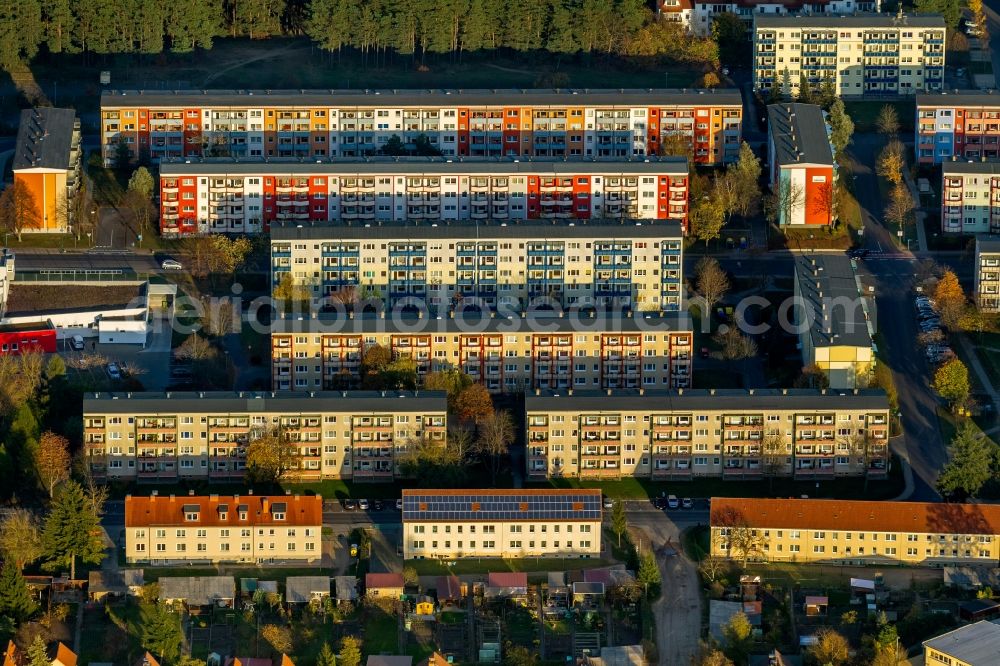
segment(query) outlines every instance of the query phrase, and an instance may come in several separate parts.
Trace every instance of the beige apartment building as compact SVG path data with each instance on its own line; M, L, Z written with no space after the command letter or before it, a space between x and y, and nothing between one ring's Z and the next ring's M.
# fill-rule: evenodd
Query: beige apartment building
M321 559L322 497L315 495L256 496L252 494L245 496L157 496L155 490L150 497L127 496L125 502L126 559L128 563L168 564L173 563L318 563Z
M526 471L530 479L568 477L586 479L617 478L628 476L658 480L684 480L699 477L720 477L726 479L757 479L767 476L821 479L849 476L885 477L888 465L888 401L882 389L844 392L806 389L680 389L673 391L640 391L555 391L529 393L525 399Z
M659 316L607 313L525 316L404 316L394 312L384 317L370 316L349 317L287 316L272 323L272 388L299 391L347 388L356 385L361 359L366 349L379 344L396 356L410 356L416 363L418 379L429 372L457 367L493 392L516 392L531 389L601 388L681 388L691 386L693 336L688 318L680 313Z
M554 490L489 489L485 490L402 490L403 559L480 557L501 558L542 557L599 557L601 551L602 495L599 489Z
M305 393L215 392L152 392L87 394L84 399L84 447L93 474L101 480L174 481L183 480L238 481L244 476L248 443L264 435L276 435L293 444L298 456L290 463L289 476L301 480L338 478L356 481L390 482L400 475L399 460L411 442L425 439L444 443L447 417L446 397L443 392L318 391Z
M472 303L487 309L522 310L540 303L555 307L635 308L644 312L680 311L682 298L682 228L676 220L592 220L556 224L544 220L451 222L439 224L401 222L274 226L271 231L272 279L276 286L284 280L310 288L314 299L333 298L349 289L354 296L382 300L390 308L400 303L417 302L436 312Z
M1000 626L994 621L983 620L972 624L964 626L923 642L924 665L929 666L995 666L1000 660Z
M974 287L974 300L982 312L1000 312L1000 240L977 238L976 245Z
M840 96L887 95L907 95L943 89L944 78L946 25L942 17L934 15L915 15L855 14L847 16L827 16L813 14L796 16L754 15L754 88L764 94L776 86L786 95L798 96L802 76L813 89L820 89L826 79L831 79Z
M996 568L1000 559L1000 505L800 499L716 498L711 499L711 551L714 556L742 559L743 553L730 547L730 534L733 529L752 529L761 541L760 551L751 554L750 560L810 562L861 565L883 565L888 564L921 566L976 565Z

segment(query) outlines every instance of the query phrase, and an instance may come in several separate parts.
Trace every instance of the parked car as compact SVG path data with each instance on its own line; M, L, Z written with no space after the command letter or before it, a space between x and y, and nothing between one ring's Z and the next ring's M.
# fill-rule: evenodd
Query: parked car
M171 259L167 259L161 262L161 268L164 270L183 270L182 265L178 261Z
M690 497L686 497L681 500L681 507L684 509L693 509L693 501Z
M396 500L395 505L396 510L402 511L403 507L403 500L400 498Z
M680 507L680 503L678 499L675 495L669 495L667 499L667 510L675 510Z
M354 500L350 499L345 499L343 505L345 510L354 510L355 508L355 504Z
M360 499L358 502L358 508L363 511L367 511L370 507L369 503L367 499Z
M350 556L352 557L356 557L358 556L359 548L358 544L354 543L350 543Z
M665 498L661 497L662 496L657 496L652 499L653 506L657 509L661 509L665 508L666 503Z
M614 504L614 501L609 497L604 495L603 500L603 506L605 509L609 509L613 508Z
M84 338L80 335L75 333L70 339L70 344L72 349L78 351L83 351L85 347Z
M121 372L119 368L116 364L112 362L107 365L107 373L112 379L119 380L121 379Z
M373 500L372 505L372 510L377 511L379 511L383 510L384 506L382 501L380 500Z

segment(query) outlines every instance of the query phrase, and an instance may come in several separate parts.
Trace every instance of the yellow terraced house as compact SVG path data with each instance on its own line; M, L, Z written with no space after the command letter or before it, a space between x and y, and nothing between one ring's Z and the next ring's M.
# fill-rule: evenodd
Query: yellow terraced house
M404 559L479 557L504 558L537 557L599 557L601 552L602 495L599 489L553 490L485 489L481 490L403 490L403 507L402 514Z
M695 389L640 391L538 391L525 397L526 469L529 478L573 477L595 479L628 476L658 480L690 479L696 477L721 477L725 479L757 479L768 476L814 479L867 475L871 479L885 478L888 465L888 402L883 390L835 391L804 389L761 390Z
M730 540L735 530L751 530L760 540L760 548L749 559L776 562L804 562L859 565L884 565L889 564L923 566L970 565L997 567L1000 560L1000 505L796 499L713 498L711 502L711 553L716 556L742 559L744 553Z
M302 480L329 478L390 482L399 475L399 458L411 442L424 439L444 443L447 420L444 392L410 392L339 391L303 393L201 392L88 393L83 404L85 451L93 474L102 480L149 481L200 480L238 482L245 474L247 445L264 434L277 434L294 445L297 453L288 476Z

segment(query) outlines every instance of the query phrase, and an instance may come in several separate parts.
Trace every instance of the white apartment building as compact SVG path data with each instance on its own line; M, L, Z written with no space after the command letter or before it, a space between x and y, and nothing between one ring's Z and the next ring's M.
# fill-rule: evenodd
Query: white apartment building
M158 496L155 490L149 497L127 496L125 500L125 551L127 564L220 563L318 563L322 557L322 497L318 495L255 496L252 492L245 496Z
M941 230L945 233L994 234L1000 233L1000 159L958 161L954 159L941 162L942 174Z
M336 158L306 161L284 158L261 160L210 159L162 161L160 167L161 232L170 235L261 232L278 221L287 223L489 220L584 220L594 218L633 219L671 219L687 222L688 164L684 157L652 157L634 160L595 160L543 158L371 158Z
M404 222L297 225L274 226L271 231L272 285L280 285L284 281L308 288L320 304L349 290L354 297L380 300L389 308L415 302L438 314L467 305L521 311L540 304L557 307L633 308L645 312L677 312L681 310L683 278L681 226L677 222L652 220L632 221L597 219L555 224L538 219L507 222L468 221L436 224Z
M888 466L888 402L883 390L846 391L842 392L807 389L698 389L619 391L569 391L530 392L525 396L526 472L531 479L568 477L586 479L633 477L661 480L687 480L700 477L747 480L771 476L818 479L846 476L886 477Z
M451 559L466 557L513 558L532 557L599 557L601 552L602 495L600 489L556 490L402 490L403 556L405 560L430 558Z
M97 393L84 396L84 450L94 477L111 481L161 481L200 480L238 482L245 475L247 447L253 440L272 433L291 443L297 454L288 469L287 476L300 480L339 478L361 481L390 482L399 476L399 460L409 443L423 439L444 442L447 420L446 396L440 392L316 391L296 394L239 392L179 392Z
M942 90L944 78L946 25L941 17L932 15L903 15L895 17L877 14L858 14L847 16L754 16L754 88L765 95L776 85L786 95L797 95L802 74L813 88L819 89L827 78L831 78L840 96L912 95L922 92Z
M710 2L706 0L659 0L658 4L661 17L679 21L690 29L695 35L706 36L711 34L712 22L715 17L724 13L735 14L747 24L752 31L753 22L757 16L782 16L803 14L812 15L848 15L858 12L881 12L881 0L834 0L826 2L814 2L802 3L795 0L771 1L756 3L751 0L742 0L735 2Z
M977 238L976 243L974 286L973 298L982 312L1000 312L1000 240L981 238Z

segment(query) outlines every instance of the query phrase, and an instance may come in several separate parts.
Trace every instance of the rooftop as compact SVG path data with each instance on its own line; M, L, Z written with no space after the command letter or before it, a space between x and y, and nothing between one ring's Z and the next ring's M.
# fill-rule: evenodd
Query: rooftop
M881 389L838 390L832 389L703 389L647 390L618 390L606 391L569 389L529 392L525 394L525 410L528 414L567 411L579 412L636 411L644 410L653 411L720 410L733 412L782 410L803 411L849 409L888 410L888 403L885 391Z
M331 579L327 576L291 576L286 579L285 586L285 601L291 603L308 603L315 598L330 595L331 587Z
M827 130L826 118L822 108L817 105L794 103L768 105L768 130L775 149L776 161L780 166L795 165L832 165L834 160Z
M1000 106L1000 91L994 90L957 90L933 93L929 92L917 93L916 102L917 107L965 107L969 106L976 107L991 107Z
M942 174L945 176L952 174L995 175L1000 174L1000 159L987 159L971 160L956 159L953 155L953 159L942 161Z
M162 526L180 526L189 525L193 527L269 525L286 526L316 526L322 524L322 497L315 495L306 496L294 495L263 496L252 495L154 496L145 497L125 496L125 524L127 528ZM194 520L188 520L188 516L195 516Z
M1000 253L1000 238L990 238L976 237L976 250L980 253Z
M487 580L487 587L500 588L526 588L528 583L527 573L523 572L489 572Z
M974 624L965 626L934 638L924 641L923 645L972 666L994 666L1000 662L1000 626L990 621L980 621Z
M495 238L517 238L548 239L581 238L610 241L619 238L682 238L681 224L677 220L637 219L583 219L553 224L553 220L537 219L498 221L472 220L442 220L437 222L405 221L377 221L353 224L348 222L308 224L287 224L275 223L270 226L272 247L274 243L301 240L331 241L338 240L367 239L373 240L448 239L463 235L484 239Z
M149 392L110 392L85 394L83 404L84 413L93 415L151 413L159 414L200 413L215 413L222 415L249 413L311 414L324 412L345 411L360 414L371 412L401 411L399 400L405 400L408 411L446 412L446 394L441 391L328 391L304 392L300 391L250 392L213 391L193 392Z
M824 28L835 29L843 27L866 28L945 28L945 21L940 15L924 14L905 14L900 17L894 15L870 13L854 13L856 14L838 16L812 15L779 16L769 15L754 15L754 29L794 27Z
M66 170L72 168L71 154L74 143L74 131L78 129L75 109L44 107L22 110L12 165L14 171L33 169Z
M400 588L404 587L405 581L402 573L367 573L365 576L365 590L375 588Z
M159 582L160 589L159 600L180 600L191 606L205 606L213 604L221 600L233 600L235 592L235 582L233 576L206 576L202 577L160 577Z
M802 300L797 306L796 322L810 322L809 331L814 347L846 346L870 348L873 343L868 327L868 320L863 297L859 290L851 260L845 254L803 254L796 257L795 264L797 283L796 296Z
M727 522L744 521L751 527L781 529L813 529L837 531L867 531L921 534L992 535L1000 534L1000 505L846 500L724 498L714 497L711 501L711 522L713 526L724 526Z
M358 108L421 106L475 107L596 105L622 107L644 106L705 105L709 99L713 104L742 106L742 97L737 89L718 88L712 89L422 89L373 90L369 89L293 90L188 90L180 91L158 90L104 91L101 96L101 108L133 107L150 108L177 108L215 106L235 106L241 108L287 106L313 107L317 106Z
M486 522L594 521L601 521L601 493L600 489L548 490L503 489L473 490L413 490L403 489L402 494L403 507L402 516L403 523L424 521L433 522L465 521Z
M160 176L266 174L295 176L319 174L353 176L388 174L440 175L455 174L510 174L547 176L641 174L669 174L686 176L688 172L687 158L678 156L657 157L652 156L639 159L571 159L512 157L489 158L483 157L376 157L365 158L334 157L303 160L292 158L259 158L245 159L223 158L190 158L165 160L160 163Z

